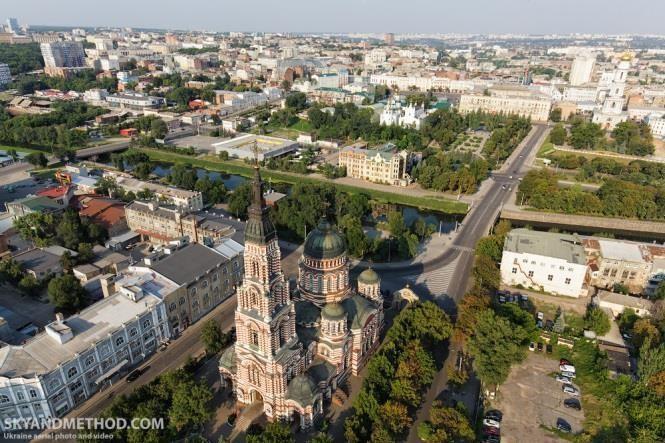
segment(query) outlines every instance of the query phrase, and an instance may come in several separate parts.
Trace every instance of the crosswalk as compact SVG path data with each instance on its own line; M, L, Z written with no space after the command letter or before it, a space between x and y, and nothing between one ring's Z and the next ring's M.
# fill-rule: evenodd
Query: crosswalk
M415 280L414 285L419 296L427 298L431 298L435 299L446 295L459 259L457 258L446 265L442 267L431 270L418 275ZM422 292L427 291L427 294Z

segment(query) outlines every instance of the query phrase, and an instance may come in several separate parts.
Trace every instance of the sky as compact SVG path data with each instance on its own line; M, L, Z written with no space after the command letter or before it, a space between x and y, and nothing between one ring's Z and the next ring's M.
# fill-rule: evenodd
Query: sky
M108 2L97 0L1 0L0 18L15 17L22 23L35 25L90 26L114 26L221 31L269 32L448 33L511 33L515 34L578 33L605 33L609 34L632 33L665 33L665 1L647 0L379 0L115 0Z

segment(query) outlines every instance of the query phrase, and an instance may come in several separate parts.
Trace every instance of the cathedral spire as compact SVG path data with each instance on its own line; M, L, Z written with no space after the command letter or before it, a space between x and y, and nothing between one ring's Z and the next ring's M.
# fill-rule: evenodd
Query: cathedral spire
M248 211L248 220L245 232L245 238L246 242L252 242L260 244L265 244L270 240L276 236L275 229L269 215L269 208L266 206L263 194L262 184L258 162L256 162L254 172L254 177L252 182L251 201Z

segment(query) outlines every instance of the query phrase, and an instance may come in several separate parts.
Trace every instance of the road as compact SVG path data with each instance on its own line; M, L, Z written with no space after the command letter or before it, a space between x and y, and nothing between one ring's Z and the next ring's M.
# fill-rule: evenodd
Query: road
M391 271L390 278L401 276L407 279L414 279L421 273L443 268L456 261L456 265L446 292L441 294L433 294L434 300L450 313L454 313L457 303L467 290L472 270L474 255L473 249L480 238L487 234L502 207L510 198L512 188L518 185L519 179L524 175L525 167L536 152L548 130L548 125L536 125L520 148L515 151L502 167L502 171L490 177L491 183L482 197L478 200L462 222L462 226L451 244L444 253L428 262ZM425 397L406 441L416 443L420 441L417 435L418 424L428 419L433 402L439 398L447 384L447 375L444 366L437 374ZM453 354L457 351L450 348L449 353Z

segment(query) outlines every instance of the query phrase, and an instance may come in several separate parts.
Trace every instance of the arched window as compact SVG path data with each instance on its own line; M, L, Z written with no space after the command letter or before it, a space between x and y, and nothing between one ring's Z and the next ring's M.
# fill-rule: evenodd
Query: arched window
M125 341L124 337L120 336L122 337L118 337L115 342L116 346L120 346L124 344L125 342Z
M210 302L210 298L208 294L206 294L203 299L205 309L206 308L209 306Z
M254 308L258 308L258 294L257 296L256 292L251 292L250 295L250 307Z
M78 369L75 367L70 367L67 373L68 378L71 378L77 375L78 373Z
M260 386L261 385L260 380L261 380L261 376L259 368L255 365L251 365L248 369L248 373L250 382L256 386Z
M258 332L254 328L250 326L249 333L250 344L258 347L259 345L259 336Z
M202 287L205 288L207 288L208 284L208 283L209 282L204 280L202 283Z

